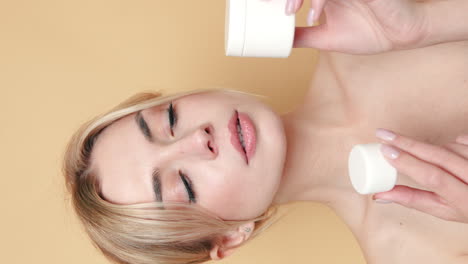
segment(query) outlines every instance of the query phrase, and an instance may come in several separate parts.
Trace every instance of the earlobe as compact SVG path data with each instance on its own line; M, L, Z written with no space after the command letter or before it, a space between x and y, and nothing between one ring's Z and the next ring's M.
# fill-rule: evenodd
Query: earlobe
M220 260L232 254L235 250L235 248L223 249L220 248L219 245L215 245L211 251L210 252L210 256L212 260Z
M221 242L221 244L218 244L214 245L214 246L210 252L210 255L213 260L219 260L224 258L230 255L234 252L234 249L240 245L244 240L244 235L238 231L234 231L229 234L222 237Z
M212 260L219 260L223 258L221 256L220 258L219 245L213 245L215 246L211 249L210 254L210 256Z
M255 222L249 222L249 223L239 226L237 230L231 232L223 237L220 244L215 244L210 252L210 256L212 260L219 260L224 258L230 255L234 252L236 248L243 244L249 238L252 233L255 226Z

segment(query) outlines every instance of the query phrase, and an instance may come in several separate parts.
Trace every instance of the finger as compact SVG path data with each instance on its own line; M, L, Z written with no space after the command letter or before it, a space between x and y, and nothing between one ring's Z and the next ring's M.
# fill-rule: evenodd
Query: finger
M330 41L333 39L334 35L330 33L327 26L325 22L322 23L322 18L320 24L312 27L310 27L311 25L316 23L321 17L325 4L327 0L311 0L311 8L307 17L307 23L309 27L296 27L293 48L314 48L322 50L331 51Z
M322 24L317 26L311 27L296 27L295 32L293 48L314 48L322 50L330 50L330 45L329 45L331 37L332 37L326 27L326 24Z
M397 203L406 207L418 210L446 220L453 221L459 220L458 219L457 211L452 208L439 196L433 192L421 190L401 185L397 185L390 191L382 193L375 194L373 198L374 200L379 199L390 201Z
M394 147L383 144L381 150L384 155L392 166L396 168L400 172L414 180L417 183L423 187L433 191L453 205L465 201L468 196L468 185L441 168L435 165L419 159L406 152L398 150Z
M454 152L460 156L466 159L468 163L468 145L466 145L455 143L451 143L443 146L453 152Z
M309 27L310 26L317 21L322 13L324 6L327 0L311 0L311 9L309 12L311 23L308 23Z
M443 147L420 142L405 136L399 135L384 129L377 129L376 136L390 144L391 144L423 160L436 165L444 169L463 180L466 183L468 183L468 164L467 160L460 156Z
M285 10L286 15L291 15L297 13L297 11L301 8L303 4L303 0L287 0Z

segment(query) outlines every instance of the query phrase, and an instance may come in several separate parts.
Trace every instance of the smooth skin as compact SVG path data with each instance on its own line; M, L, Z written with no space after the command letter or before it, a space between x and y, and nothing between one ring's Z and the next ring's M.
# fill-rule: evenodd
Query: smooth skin
M401 185L397 185L390 191L381 193L374 195L374 199L379 199L387 201L392 201L404 206L418 210L446 220L468 223L468 207L466 201L468 194L468 135L462 135L458 137L455 142L440 146L424 143L402 135L397 135L393 132L382 130L378 130L376 134L384 143L389 145L382 145L382 151L392 166L393 166L400 172L411 177L416 182L428 190L423 190Z
M105 129L96 141L91 158L91 169L96 172L101 183L101 193L106 200L116 204L130 204L150 202L154 201L192 203L204 208L223 219L234 220L252 219L266 211L274 199L282 178L282 170L286 152L286 144L281 117L269 107L252 96L238 93L215 92L211 91L184 96L158 106L152 107L119 119ZM228 124L235 111L249 115L255 125L257 134L256 151L248 164L231 143L231 134L228 128ZM215 245L210 253L212 259L221 259L231 254L235 249L249 238L255 227L254 222L249 222L226 234L222 240L223 245ZM158 168L161 197L158 198L153 189L154 168ZM191 184L192 193L187 186L187 181ZM144 129L149 133L145 137Z
M373 202L371 197L359 195L352 188L347 175L346 160L352 145L376 141L373 133L376 128L381 127L400 132L436 146L468 131L466 102L468 98L466 79L468 64L465 59L468 54L465 43L452 43L433 48L368 56L355 56L333 53L320 53L315 73L304 101L292 112L280 117L246 97L240 100L212 94L182 98L177 102L180 113L180 122L172 139L168 133L159 135L163 141L147 142L138 130L132 116L115 123L96 143L95 164L105 186L104 194L116 203L135 203L155 200L151 193L150 168L156 165L165 168L165 185L174 187L163 195L167 198L189 200L183 183L176 173L179 168L191 173L192 181L199 186L200 203L206 208L227 218L245 219L263 211L268 203L283 204L294 201L316 201L331 207L353 232L362 249L368 263L467 263L468 227L466 223L466 210L460 210L463 203L449 203L447 208L431 213L457 222L449 221L398 205L398 187L376 198L394 200L393 204L381 205ZM231 111L239 106L254 116L261 110L269 114L261 118L257 116L257 122L267 122L279 132L274 138L281 138L282 127L285 133L287 148L274 151L268 148L286 146L282 144L266 143L261 148L263 161L257 164L279 165L278 168L241 169L244 173L227 174L238 169L242 161L236 152L230 146L226 135L221 137L217 133L226 127ZM389 45L369 28L368 35L358 36L368 41L356 42L342 21L332 28L344 36L333 36L332 31L321 31L329 36L320 45L331 50L369 54L394 49L397 45ZM429 165L436 167L439 163L426 160L417 166L409 165L409 153L416 159L424 160L422 155L398 144L401 135L388 144L400 149L401 154L394 162L395 167L410 174L400 178L403 186L413 186L415 193L428 187L424 179L423 169ZM215 245L210 255L214 259L224 258L245 242L254 226L250 225L226 234L223 244ZM328 24L332 18L349 18L347 22L368 20L353 17L370 13L339 9L338 1L322 1ZM141 112L155 131L168 122L163 110L156 108ZM295 47L319 47L313 34L313 27L298 34ZM206 144L201 144L201 135L214 138L219 151L215 159ZM440 186L430 182L430 190L448 201L456 201ZM230 216L231 210L225 210L225 204L232 200L244 204L242 211ZM253 196L247 199L238 194L233 197L222 195L222 190L239 190ZM451 171L445 178L451 181L464 176ZM214 127L215 134L203 134L209 123ZM252 199L257 193L257 186L267 187L261 196ZM131 166L132 159L139 154L140 166ZM118 170L113 173L116 165L140 171ZM363 2L349 0L357 8L364 8ZM253 173L271 169L275 175ZM448 160L438 160L445 166L455 167ZM109 159L107 151L122 156ZM284 164L281 156L269 157L284 152L286 156ZM126 191L121 189L133 184L141 184ZM456 190L462 190L466 183L461 181ZM348 16L332 16L339 10ZM417 182L416 186L406 184L410 179ZM439 67L435 62L444 61L444 67ZM259 140L265 139L264 133L259 132ZM167 157L162 153L169 153L178 159ZM218 177L235 182L229 184ZM123 151L111 151L118 146ZM251 181L251 185L245 186L245 180ZM248 177L261 174L262 178ZM227 170L223 168L227 165L232 166ZM327 5L333 2L335 7ZM419 208L413 204L410 208Z
M316 10L313 18L315 22L323 14L320 25L313 27L298 27L296 31L295 47L306 47L337 51L356 54L371 54L410 47L417 47L427 36L429 23L427 16L427 5L423 3L405 0L394 0L390 1L382 0L350 0L346 1L336 0L312 0L312 7ZM304 0L297 0L297 9L302 6Z
M372 132L381 127L394 132L393 140L382 140L386 145L382 150L394 159L387 158L398 171L398 184L392 191L366 196L346 192L346 187L342 186L336 195L331 206L350 228L358 242L368 263L423 263L428 264L451 263L468 263L467 188L466 170L467 162L466 149L468 85L468 27L465 20L468 9L468 0L433 1L385 0L311 0L310 4L315 13L313 19L319 26L297 27L294 47L319 49L318 61L310 85L309 93L311 102L321 106L319 120L325 120L334 125L351 128L340 135L344 137L356 137L354 145L379 141ZM304 0L288 1L294 3L293 14L303 7ZM309 107L308 115L315 115L319 107ZM336 173L345 173L345 169L341 168ZM333 193L333 188L326 193Z
M395 50L419 48L440 43L463 40L468 38L468 31L465 14L468 9L468 2L461 0L439 1L387 0L311 0L311 7L314 11L311 21L320 21L320 25L312 27L296 27L294 48L314 48L322 50L343 52L353 54L373 54ZM303 6L304 0L288 0L286 7L286 13L295 13Z
M158 198L153 189L153 177L155 169L159 170L160 202L180 202L196 204L212 212L222 219L237 220L252 219L262 214L270 206L280 183L286 148L281 118L269 107L249 95L219 92L204 92L196 94L184 96L162 105L142 110L139 115L135 113L118 120L104 130L96 142L91 158L92 164L91 168L96 171L101 183L101 191L104 199L117 204L132 204L156 201ZM255 124L257 135L256 151L248 164L231 143L231 134L228 128L228 124L235 111L248 114ZM146 137L138 124L145 123L151 138ZM171 102L175 119L172 121L170 110ZM191 192L187 186L187 182L191 182Z
M465 2L454 0L446 1L376 0L311 0L312 21L320 20L320 25L309 27L297 27L294 48L311 48L355 54L373 54L397 50L419 48L446 41L468 38L468 26L451 28L451 24L456 23L460 20L459 14L468 11L468 6ZM459 136L456 142L442 146L433 145L395 134L395 139L383 142L392 145L393 149L384 146L390 163L401 173L405 173L428 190L420 190L406 186L398 185L391 191L375 195L374 199L383 200L388 202L393 201L401 205L427 213L446 220L468 223L468 205L465 201L468 196L468 155L467 136ZM295 13L304 5L304 0L287 0L286 13ZM438 24L446 24L446 28L441 28ZM395 153L401 153L397 158Z

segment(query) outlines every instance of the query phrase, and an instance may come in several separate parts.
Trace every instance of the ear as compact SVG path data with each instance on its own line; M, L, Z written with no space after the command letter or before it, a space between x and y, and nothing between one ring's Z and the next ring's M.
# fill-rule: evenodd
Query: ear
M236 248L243 244L246 240L247 241L253 232L255 226L255 222L250 222L243 225L239 226L237 230L232 231L224 235L223 236L219 244L215 244L211 250L210 255L212 260L219 260L224 258L230 255L234 252Z

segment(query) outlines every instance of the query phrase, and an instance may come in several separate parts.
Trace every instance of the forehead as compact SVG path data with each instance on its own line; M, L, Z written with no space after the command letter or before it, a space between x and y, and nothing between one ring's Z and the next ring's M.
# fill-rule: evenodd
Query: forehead
M93 148L91 159L91 168L96 174L101 184L101 191L104 198L110 202L121 204L129 204L153 201L153 195L151 188L146 188L151 185L146 182L150 177L143 177L150 172L151 168L145 165L145 149L144 147L146 143L134 120L136 114L132 114L115 122L106 128L99 136Z

